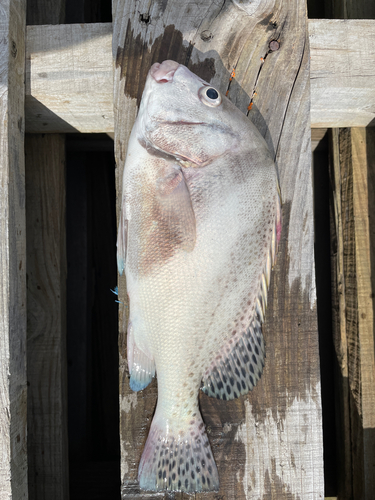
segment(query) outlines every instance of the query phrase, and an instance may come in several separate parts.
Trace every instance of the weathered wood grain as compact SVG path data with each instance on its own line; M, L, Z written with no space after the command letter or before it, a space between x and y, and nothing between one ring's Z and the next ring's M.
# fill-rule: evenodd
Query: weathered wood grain
M99 24L48 26L31 26L27 28L26 107L26 131L31 132L113 132L114 128L112 87L113 71L111 52L112 24ZM375 117L375 101L373 89L375 85L375 60L372 40L375 33L375 21L352 21L310 20L308 24L310 34L311 58L311 127L366 126L372 123Z
M27 407L26 392L26 267L24 149L24 96L25 32L26 2L22 0L3 0L0 4L0 278L0 455L0 500L16 500L27 499L27 475L26 422Z
M375 183L375 134L373 130L367 131L363 128L355 128L351 130L352 144L353 178L353 201L355 232L356 260L358 315L358 341L360 353L354 353L353 362L358 365L354 367L356 377L360 374L360 380L352 380L360 390L360 400L354 392L355 403L360 419L359 431L363 436L363 481L354 475L353 488L355 498L371 498L375 490L375 336L374 321L375 273Z
M336 358L334 362L336 429L337 480L338 496L340 500L352 500L352 467L351 444L348 364L348 347L347 343L345 306L346 298L344 272L344 223L347 219L347 212L342 211L346 204L347 190L342 191L342 173L340 167L339 134L339 129L331 129L330 136L331 153L330 158L330 175L332 191L330 212L331 224L331 240L332 316L333 338ZM344 200L342 204L342 196Z
M336 217L336 226L343 236L337 240L337 253L341 256L342 268L338 291L343 296L339 304L339 323L340 337L336 339L336 348L342 379L341 415L343 422L343 432L350 435L344 440L345 458L345 471L350 474L349 488L345 490L343 484L339 484L344 499L358 498L371 499L375 490L375 388L374 311L375 281L374 239L375 229L374 213L375 187L375 135L373 129L353 128L340 130L339 134L334 135L334 143L339 153L339 161L334 163L335 178L339 181L335 191L341 190L341 217Z
M279 1L186 3L178 0L166 2L137 2L118 0L113 2L114 34L113 39L113 55L115 62L114 105L118 203L121 197L121 179L128 138L136 113L148 69L153 62L171 58L183 63L224 92L229 88L229 96L244 113L253 102L249 116L262 132L278 164L283 201L283 231L278 262L273 273L267 317L264 329L267 345L266 367L261 382L248 397L225 403L203 396L199 399L219 472L221 486L219 494L207 494L204 498L271 499L302 498L306 500L323 498L322 432L321 425L320 385L314 278L310 130L309 45L305 4L301 1L291 3ZM137 395L129 389L126 356L126 304L120 309L120 398L123 498L160 498L164 495L140 493L137 483L137 469L156 401L156 382ZM122 277L119 282L120 300L126 303L125 283ZM268 47L272 40L280 41L280 49L273 52ZM236 68L236 77L229 86L230 73ZM188 498L177 493L175 498Z
M309 27L311 49L311 101L312 105L311 116L311 123L318 127L375 126L375 104L370 95L375 87L375 47L373 42L374 36L374 20L310 20Z
M65 136L52 134L44 135L28 135L25 140L27 224L27 309L28 317L27 336L28 414L29 499L53 499L69 499L68 472L66 362L66 253L65 228Z
M50 26L28 26L27 31L27 45L26 66L27 122L26 131L32 133L55 132L113 132L113 76L111 51L112 23L97 23Z

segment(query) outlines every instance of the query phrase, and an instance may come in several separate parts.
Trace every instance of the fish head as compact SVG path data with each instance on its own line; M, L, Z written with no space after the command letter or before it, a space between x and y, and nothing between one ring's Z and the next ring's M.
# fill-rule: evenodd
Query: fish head
M235 151L241 142L243 126L249 128L249 120L231 102L216 89L193 73L186 67L174 61L167 60L162 63L156 63L150 68L138 115L137 122L138 139L157 151L162 152L175 158L185 166L204 166L221 156Z

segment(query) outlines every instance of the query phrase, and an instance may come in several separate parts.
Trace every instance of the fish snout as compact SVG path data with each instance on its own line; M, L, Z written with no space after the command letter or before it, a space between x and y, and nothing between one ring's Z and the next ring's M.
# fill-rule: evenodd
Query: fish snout
M172 81L174 75L176 71L180 64L171 60L167 60L160 63L155 63L151 66L150 70L150 74L157 83L166 83Z

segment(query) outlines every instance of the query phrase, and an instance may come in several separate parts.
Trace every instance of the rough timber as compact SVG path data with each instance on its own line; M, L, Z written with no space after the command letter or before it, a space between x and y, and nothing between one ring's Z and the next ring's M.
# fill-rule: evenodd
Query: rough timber
M27 412L26 389L26 259L25 204L24 139L24 74L26 1L22 0L2 0L0 4L0 201L0 382L0 500L16 500L27 499L27 469L26 418Z

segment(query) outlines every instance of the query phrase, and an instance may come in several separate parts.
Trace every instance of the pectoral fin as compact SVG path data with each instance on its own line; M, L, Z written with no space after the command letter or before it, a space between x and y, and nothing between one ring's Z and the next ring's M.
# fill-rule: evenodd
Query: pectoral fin
M194 249L196 238L196 221L189 190L181 170L177 169L169 175L159 180L157 186L157 204L158 202L161 218L161 224L167 232L170 238L174 240L177 246L188 252Z

